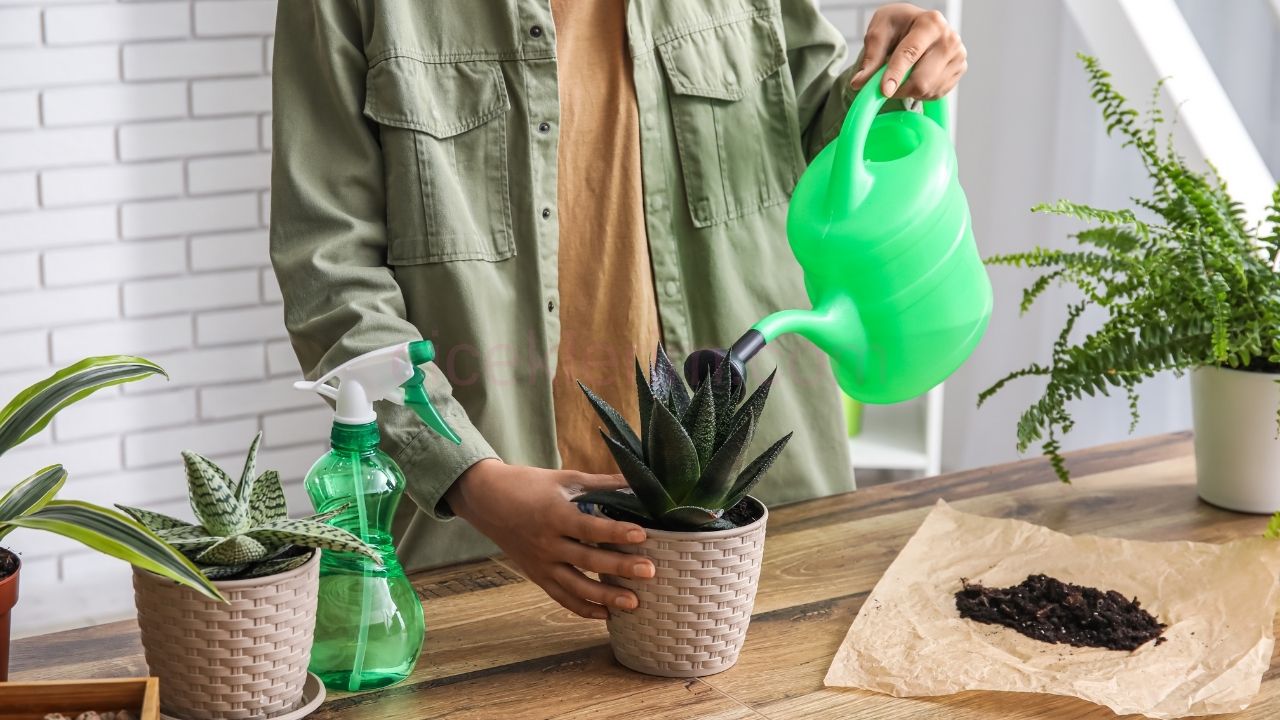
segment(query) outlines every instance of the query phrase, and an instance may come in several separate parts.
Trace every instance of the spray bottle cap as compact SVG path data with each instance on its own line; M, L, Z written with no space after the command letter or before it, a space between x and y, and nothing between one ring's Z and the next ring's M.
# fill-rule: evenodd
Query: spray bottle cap
M299 381L294 383L294 388L316 392L335 401L335 422L350 425L366 424L377 420L372 404L378 400L386 400L411 408L429 428L457 444L461 443L460 437L448 426L430 401L424 387L425 373L418 366L434 360L435 349L430 341L423 340L400 344L365 353L337 367L313 382ZM337 388L328 383L337 380Z

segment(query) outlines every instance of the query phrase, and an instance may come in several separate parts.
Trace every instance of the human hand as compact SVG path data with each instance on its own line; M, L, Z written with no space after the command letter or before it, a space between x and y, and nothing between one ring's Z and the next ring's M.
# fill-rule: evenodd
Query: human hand
M525 575L565 608L585 618L607 619L606 606L627 610L636 608L639 602L633 592L588 578L582 570L633 578L651 578L656 573L650 560L623 553L592 547L586 543L639 544L647 537L642 526L584 514L569 499L585 491L626 487L621 475L602 475L510 465L491 459L479 461L460 476L445 496L452 510L496 543Z
M907 3L894 3L879 7L870 21L851 84L855 90L860 90L874 73L888 61L888 66L882 80L881 91L887 97L932 100L944 96L954 88L967 69L966 50L958 34L947 22L943 15L935 10L928 11ZM910 77L904 85L902 79L908 69L914 67Z

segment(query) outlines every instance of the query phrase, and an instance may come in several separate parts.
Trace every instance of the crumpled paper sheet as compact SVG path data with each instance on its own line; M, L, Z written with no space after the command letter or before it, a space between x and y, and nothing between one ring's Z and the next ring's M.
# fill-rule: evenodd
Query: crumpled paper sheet
M900 697L943 695L970 690L1030 692L1072 696L1107 706L1118 714L1139 713L1157 719L1237 711L1246 708L1258 691L1273 652L1273 621L1277 610L1280 543L1259 537L1219 545L1187 542L1144 542L1088 536L1073 537L1022 521L988 518L959 512L940 500L872 591L849 630L826 676L826 685L868 689ZM1163 644L1148 643L1132 652L1043 643L1006 628L961 619L953 601L963 578L991 586L1012 586L1038 572L1069 582L1117 591L1134 598L1168 626Z

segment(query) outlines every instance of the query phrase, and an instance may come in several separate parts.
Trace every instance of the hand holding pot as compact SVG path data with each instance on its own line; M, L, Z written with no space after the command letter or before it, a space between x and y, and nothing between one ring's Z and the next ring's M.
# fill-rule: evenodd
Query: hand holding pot
M578 472L509 465L490 459L477 462L456 481L445 497L452 510L490 538L515 562L521 571L565 608L585 618L607 619L606 606L632 610L639 602L632 591L600 583L585 576L581 570L633 578L654 577L653 562L626 554L593 547L586 543L641 544L647 536L642 526L584 514L569 499L587 490L626 488L621 475L595 475Z

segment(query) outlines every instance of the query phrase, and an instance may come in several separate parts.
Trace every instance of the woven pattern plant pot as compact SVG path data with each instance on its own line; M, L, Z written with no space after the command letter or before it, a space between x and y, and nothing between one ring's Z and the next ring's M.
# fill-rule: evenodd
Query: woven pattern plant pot
M268 577L214 582L230 604L220 603L150 572L134 568L135 602L146 660L152 674L160 678L161 712L183 720L246 720L250 718L266 718L294 710L302 700L315 625L320 552L315 552L309 561L298 568Z
M681 532L647 529L647 540L640 545L608 546L612 550L649 557L656 567L655 578L633 579L603 574L603 582L632 590L640 601L636 609L629 611L610 609L607 624L613 651L619 663L638 672L667 677L699 677L724 671L736 663L750 622L763 556L767 511L758 500L748 498L760 508L760 518L747 526L728 530L704 532Z

